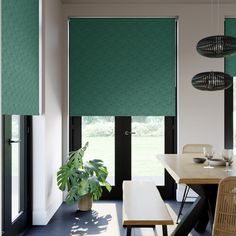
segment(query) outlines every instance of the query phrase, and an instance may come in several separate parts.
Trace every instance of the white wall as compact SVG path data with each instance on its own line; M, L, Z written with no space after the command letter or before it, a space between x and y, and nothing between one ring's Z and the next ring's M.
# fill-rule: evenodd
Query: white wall
M42 225L47 224L62 202L62 193L58 190L56 182L56 173L61 164L62 156L62 68L62 30L61 26L62 14L62 6L60 0L42 0L43 23L42 26L42 115L33 118L33 225Z
M64 61L66 63L67 51L67 21L69 17L150 17L177 16L179 20L178 47L178 67L177 90L178 144L178 150L181 151L182 147L185 143L209 143L213 145L216 152L221 152L224 146L224 95L222 91L214 92L204 92L194 89L191 84L191 80L194 75L203 71L216 70L223 71L223 59L211 59L205 58L199 55L196 50L196 44L201 39L212 34L223 33L223 24L225 16L232 16L236 15L236 4L221 4L220 9L220 16L219 33L217 30L217 20L215 15L215 22L211 23L211 19L210 15L211 9L210 4L147 4L142 4L104 4L63 4L64 17L63 22L64 26ZM64 107L63 126L64 133L68 133L68 118L67 107ZM68 99L67 86L67 81L64 81L64 100L63 104L67 106ZM68 149L68 140L66 136L63 136L63 153L65 154ZM66 79L67 73L67 64L64 63L64 76Z

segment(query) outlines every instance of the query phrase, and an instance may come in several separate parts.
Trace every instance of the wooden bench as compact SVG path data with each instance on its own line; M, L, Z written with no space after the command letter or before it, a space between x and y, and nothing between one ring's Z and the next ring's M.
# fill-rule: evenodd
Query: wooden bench
M167 225L173 225L174 223L158 190L156 187L155 183L151 182L127 181L123 181L123 226L127 227L127 236L131 236L132 227L151 227L155 228L155 225L162 225L163 236L168 236L167 229Z

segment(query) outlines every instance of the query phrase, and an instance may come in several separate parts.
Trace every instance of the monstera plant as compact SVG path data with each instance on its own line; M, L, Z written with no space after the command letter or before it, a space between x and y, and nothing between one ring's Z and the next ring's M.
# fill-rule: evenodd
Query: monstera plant
M65 164L62 165L57 173L57 185L61 191L67 191L66 199L66 203L71 204L78 201L80 210L91 210L92 203L92 199L97 200L101 197L104 186L110 193L111 189L111 185L106 181L108 174L107 169L102 160L96 159L84 161L84 156L85 152L88 147L88 141L83 147L75 151L70 152L68 159ZM80 204L85 204L84 206Z

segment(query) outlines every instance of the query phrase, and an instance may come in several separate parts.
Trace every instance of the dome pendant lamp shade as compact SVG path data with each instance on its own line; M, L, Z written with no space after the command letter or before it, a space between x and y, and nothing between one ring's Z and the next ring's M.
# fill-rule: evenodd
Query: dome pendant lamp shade
M215 35L217 36L212 36L201 39L197 44L197 52L203 56L211 58L219 58L227 56L229 56L236 53L236 38L229 36L219 35Z
M206 72L200 73L196 75L192 78L192 84L196 89L210 91L214 91L221 90L229 88L232 84L233 82L233 78L229 75L225 73L221 72L216 72L210 71L212 72Z

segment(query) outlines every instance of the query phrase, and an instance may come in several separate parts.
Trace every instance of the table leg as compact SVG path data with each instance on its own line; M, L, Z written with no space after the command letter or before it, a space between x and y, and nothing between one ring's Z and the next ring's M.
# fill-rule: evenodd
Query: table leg
M202 211L204 208L206 203L205 199L203 199L199 196L196 200L191 206L188 210L186 214L185 214L180 222L172 233L171 235L174 236L187 236L191 231L194 227L198 220L200 215L201 215Z
M205 205L205 206L202 210L201 215L200 213L199 218L196 223L194 227L195 231L199 233L200 234L204 232L205 232L207 225L208 225L209 217L207 209L207 201Z
M190 188L192 188L201 198L203 202L204 200L204 204L201 210L201 212L197 221L194 227L195 231L199 233L204 233L207 226L209 220L208 203L208 197L206 193L204 185L191 185Z
M211 229L213 229L213 225L215 210L216 204L216 200L218 188L218 185L206 185L204 186L207 197L208 203L207 201L208 205L208 211L209 219L211 227Z
M206 200L206 205L204 210L201 215L200 214L199 220L195 227L195 230L200 233L205 231L205 229L208 223L209 220L211 228L212 230L214 217L216 201L218 186L217 184L210 184L208 185L189 186L195 191L203 198Z
M199 194L199 196L195 202L192 205L187 212L183 217L181 221L178 225L175 230L172 234L172 236L186 236L190 233L193 228L199 233L201 233L205 231L207 225L209 220L212 228L215 209L216 198L218 185L211 184L213 185L190 185L190 189L191 187L195 192Z

